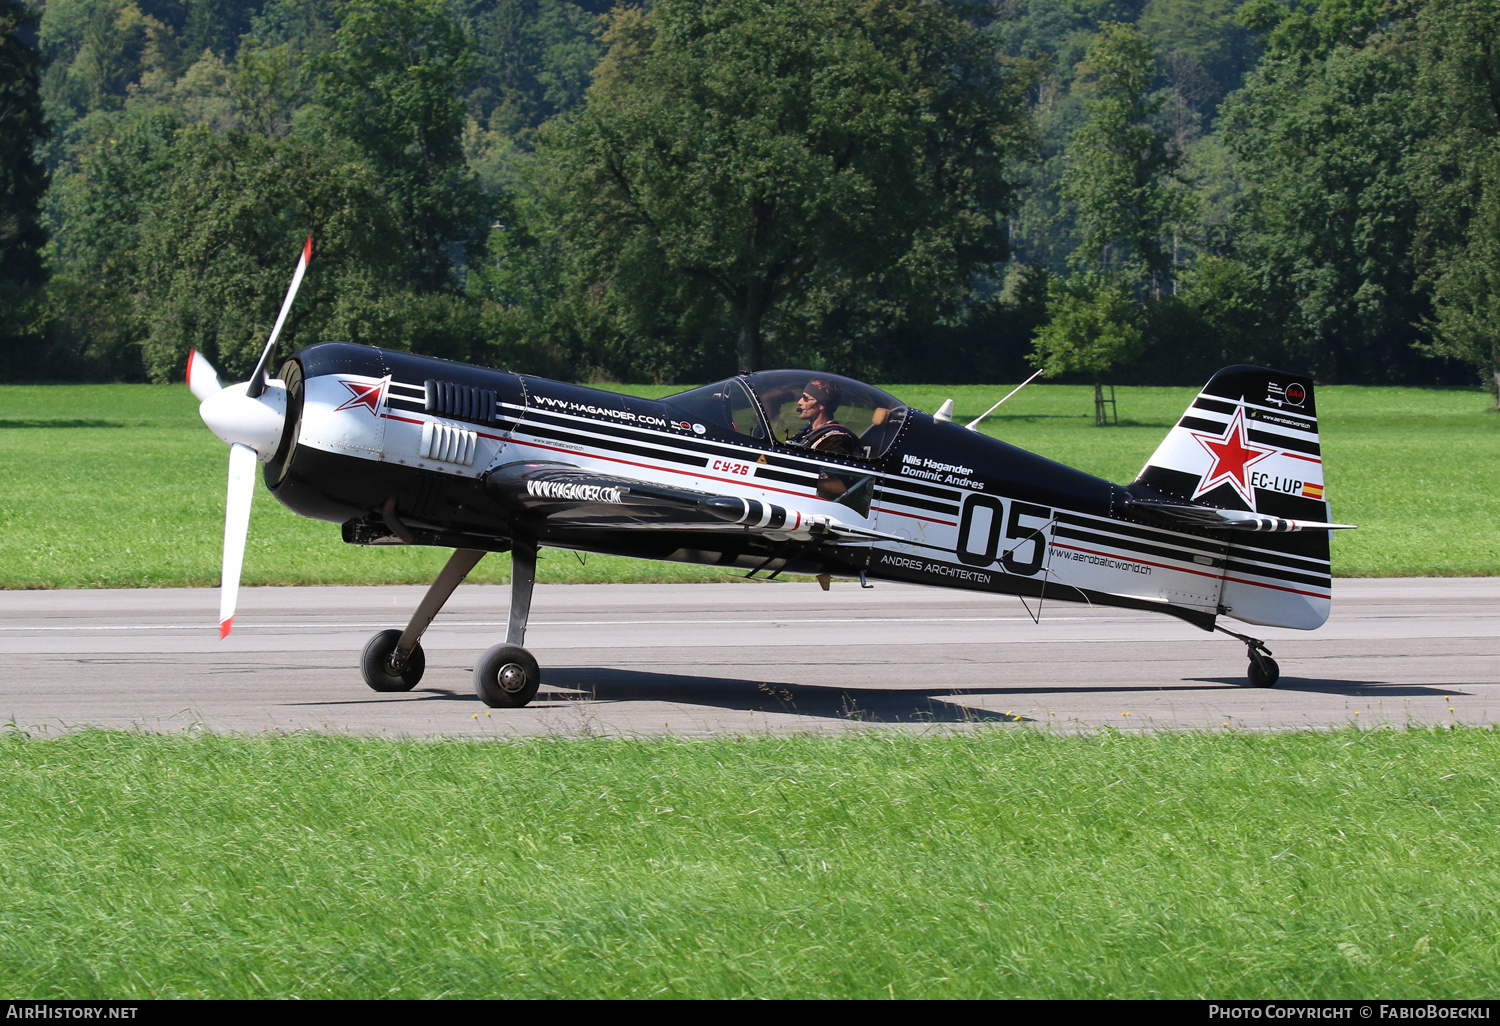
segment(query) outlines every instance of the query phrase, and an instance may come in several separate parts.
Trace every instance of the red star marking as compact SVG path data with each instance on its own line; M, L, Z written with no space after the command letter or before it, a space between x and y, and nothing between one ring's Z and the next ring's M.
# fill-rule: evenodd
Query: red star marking
M1213 463L1208 473L1204 475L1192 498L1196 498L1227 482L1253 510L1255 505L1246 470L1251 465L1274 454L1276 450L1258 448L1247 443L1243 412L1243 407L1237 407L1223 437L1192 432L1193 437L1213 458Z
M352 397L338 408L335 412L360 406L367 408L372 414L378 416L386 387L390 380L389 376L374 383L366 383L339 379L340 384L350 391Z

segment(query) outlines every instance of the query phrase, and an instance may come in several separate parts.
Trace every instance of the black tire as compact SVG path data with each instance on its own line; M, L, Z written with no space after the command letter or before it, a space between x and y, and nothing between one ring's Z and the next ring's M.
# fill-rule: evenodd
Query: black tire
M1251 659L1248 669L1248 675L1252 684L1256 687L1265 688L1274 687L1279 679L1279 667L1275 660L1269 657L1263 656L1258 659Z
M403 632L392 629L380 632L372 637L364 648L360 662L362 676L369 687L378 692L409 692L421 679L425 670L425 656L419 641L399 673L389 663Z
M474 686L477 697L491 708L518 708L526 706L536 695L541 682L539 667L534 657L522 647L501 644L487 650L474 666Z

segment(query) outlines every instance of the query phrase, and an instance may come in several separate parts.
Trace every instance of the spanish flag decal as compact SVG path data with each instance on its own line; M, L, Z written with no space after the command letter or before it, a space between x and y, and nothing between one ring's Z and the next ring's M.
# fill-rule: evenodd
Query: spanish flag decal
M1324 486L1320 484L1310 483L1305 483L1302 492L1303 497L1321 500L1323 497Z

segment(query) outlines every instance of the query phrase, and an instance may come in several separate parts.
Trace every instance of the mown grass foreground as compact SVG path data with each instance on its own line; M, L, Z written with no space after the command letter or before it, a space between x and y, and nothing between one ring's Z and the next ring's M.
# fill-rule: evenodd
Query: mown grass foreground
M228 449L201 424L194 399L183 386L0 386L0 588L206 586L218 584ZM1500 479L1500 418L1479 390L1322 387L1317 394L1333 518L1361 527L1334 537L1334 573L1347 576L1500 575L1500 522L1494 515L1494 483ZM984 430L1015 444L1115 481L1131 481L1197 392L1191 388L1120 388L1120 427L1094 428L1091 387L1032 385L984 423ZM336 527L293 516L261 488L255 500L243 578L249 585L429 583L446 553L423 548L345 546ZM543 551L539 579L551 582L729 580L722 570ZM953 397L959 423L972 419L1009 390L1008 386L893 386L886 386L905 402L930 411ZM508 580L509 559L501 555L483 561L470 579L488 584ZM641 386L629 391L659 397L677 389Z
M1462 729L1360 732L1066 737L1005 729L927 736L875 731L831 738L589 739L440 744L305 734L258 738L84 731L50 740L0 734L0 991L13 997L455 997L1488 997L1500 986L1497 778L1500 734Z

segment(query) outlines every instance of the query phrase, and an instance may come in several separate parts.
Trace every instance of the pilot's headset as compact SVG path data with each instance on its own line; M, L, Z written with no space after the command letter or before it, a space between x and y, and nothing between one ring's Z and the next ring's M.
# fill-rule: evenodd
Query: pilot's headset
M841 402L842 394L840 388L834 383L818 379L812 379L804 389L804 393L812 397L820 403L829 417L834 415Z

